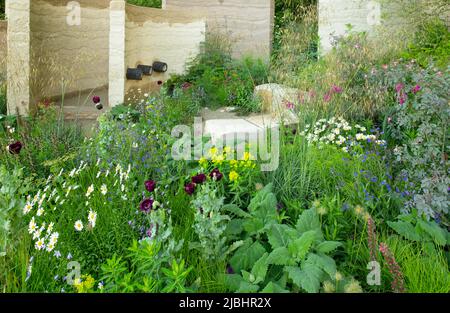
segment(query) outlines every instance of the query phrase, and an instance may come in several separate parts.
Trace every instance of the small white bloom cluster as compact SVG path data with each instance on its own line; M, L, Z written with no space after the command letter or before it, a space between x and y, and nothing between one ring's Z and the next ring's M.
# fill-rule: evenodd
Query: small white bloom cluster
M375 135L366 133L367 129L362 126L357 124L352 127L347 120L340 117L336 118L334 117L328 120L326 119L320 119L313 125L306 125L305 130L299 134L305 138L309 144L315 144L320 146L324 144L329 145L333 145L345 152L349 152L352 147L359 146L363 146L367 143L371 142L381 146L387 145L385 141L380 139Z

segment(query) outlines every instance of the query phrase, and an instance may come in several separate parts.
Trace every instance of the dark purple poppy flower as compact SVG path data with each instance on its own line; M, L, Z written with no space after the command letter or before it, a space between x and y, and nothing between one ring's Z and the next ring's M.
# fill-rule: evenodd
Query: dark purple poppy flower
M184 189L185 189L185 191L188 195L192 195L194 194L196 185L194 183L190 183L186 185Z
M219 181L223 178L223 174L221 173L219 169L215 168L210 174L211 179L218 181Z
M97 104L101 102L101 98L98 96L94 96L93 99L92 98L94 104Z
M156 83L160 86L163 84L163 81L160 80Z
M235 273L234 270L231 266L232 265L228 265L226 270L227 272L227 274L234 274Z
M284 205L282 203L278 203L277 206L277 211L278 213L284 209Z
M192 177L192 182L196 184L201 184L205 182L207 178L205 174L199 174L197 175Z
M16 141L18 142L13 143L8 146L8 149L11 154L16 154L16 155L20 154L20 152L23 147L22 143L20 141Z
M153 206L154 200L150 199L146 199L142 201L140 205L140 210L146 213L148 213L152 210Z
M152 192L156 189L156 182L152 180L150 180L145 182L145 187L147 191Z

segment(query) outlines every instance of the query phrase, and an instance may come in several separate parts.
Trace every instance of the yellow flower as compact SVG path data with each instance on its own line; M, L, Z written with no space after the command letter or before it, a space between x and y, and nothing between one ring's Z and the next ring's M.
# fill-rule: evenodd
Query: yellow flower
M316 208L320 206L320 201L319 200L314 200L316 201L313 201L312 205L315 209Z
M74 285L77 290L78 293L86 293L93 289L95 282L94 278L90 275L83 275L84 281L82 281L79 279L76 280Z
M362 215L364 212L364 208L362 208L362 207L358 205L359 206L356 206L354 210L356 211L354 212L358 215Z
M325 293L334 293L335 291L335 287L333 283L329 281L325 281L323 285L323 290L324 288Z
M317 213L322 216L327 214L327 208L324 207L324 206L320 206L316 208Z
M218 156L213 159L213 163L216 165L218 165L222 164L224 160L224 156L222 155L220 155Z
M231 147L226 146L224 149L224 153L228 155L232 153L232 151Z
M200 166L205 167L208 165L208 160L206 158L202 157L199 161Z
M253 160L254 158L251 154L250 152L245 152L243 158L244 162L245 161Z
M218 151L219 150L215 147L211 148L211 150L210 148L209 153L211 157L215 157L217 155Z
M231 171L229 175L229 178L231 182L234 182L238 180L239 176L239 174L235 171Z
M335 280L337 281L341 281L343 278L342 274L340 272L336 272L335 275Z
M238 161L236 160L232 160L231 159L230 164L232 167L237 167L238 163Z

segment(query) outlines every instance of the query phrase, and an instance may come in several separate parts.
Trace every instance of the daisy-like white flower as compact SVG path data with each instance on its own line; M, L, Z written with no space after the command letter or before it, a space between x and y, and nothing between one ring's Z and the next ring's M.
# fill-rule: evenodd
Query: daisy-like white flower
M45 243L43 239L40 238L36 241L35 246L35 247L37 250L41 250L45 248Z
M55 247L56 246L52 243L49 243L46 248L46 251L51 252Z
M44 210L41 206L37 211L36 215L39 217L43 215L45 211Z
M86 193L86 197L88 197L89 199L90 195L94 192L94 186L92 183L92 185L88 187L88 189Z
M90 211L88 215L88 220L90 224L92 227L93 228L94 228L96 224L97 214L97 213L91 210Z
M41 236L41 231L42 230L38 229L33 233L33 240L39 239Z
M54 224L52 221L47 228L47 232L49 235L52 231L54 226Z
M29 234L30 234L34 233L37 229L37 225L36 224L34 216L29 223L29 229L28 227Z
M77 220L79 221L76 221L74 226L77 231L82 231L84 226L83 225L82 221L81 220Z
M53 244L54 245L56 245L57 242L59 237L59 233L56 232L54 233L50 236L49 242Z
M33 206L32 203L28 202L23 209L23 214L26 215L31 211Z
M101 193L104 195L106 195L108 191L107 187L104 183L101 187Z

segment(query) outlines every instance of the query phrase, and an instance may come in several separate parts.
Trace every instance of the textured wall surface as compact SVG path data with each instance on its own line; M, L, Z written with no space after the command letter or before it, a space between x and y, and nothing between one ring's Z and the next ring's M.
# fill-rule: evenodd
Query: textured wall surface
M139 88L143 90L153 90L157 85L157 81L164 81L168 79L171 74L180 74L185 72L187 63L200 53L201 43L205 41L206 23L204 15L186 11L175 11L138 7L126 4L125 64L126 68L135 68L138 64L151 65L155 61L161 61L168 64L168 71L165 73L158 73L154 72L152 76L145 76L142 81L127 80L126 85L126 91Z
M0 21L0 83L2 83L6 80L7 60L7 21Z
M70 1L56 0L31 0L31 76L32 98L38 100L43 97L57 96L61 94L63 78L66 86L64 92L69 93L85 90L90 90L104 86L108 84L109 47L109 0L85 0L77 1L81 6L80 25L68 21L71 12L67 6Z
M233 42L233 50L236 57L247 54L261 57L268 60L270 56L273 36L274 18L274 0L188 0L163 0L163 7L171 10L182 9L188 9L193 12L206 12L208 18L207 23L208 32L225 32L230 35Z
M8 114L20 114L27 115L29 111L30 95L30 69L29 65L30 61L30 4L31 0L6 0L6 10L8 13L8 31L7 38L8 42L7 57L7 73L8 87L7 91L8 107Z
M362 0L319 0L319 35L321 39L321 52L325 53L332 48L333 36L337 36L344 35L347 29L347 24L351 24L355 31L371 31L375 25L377 17L376 9L373 5L374 1Z

